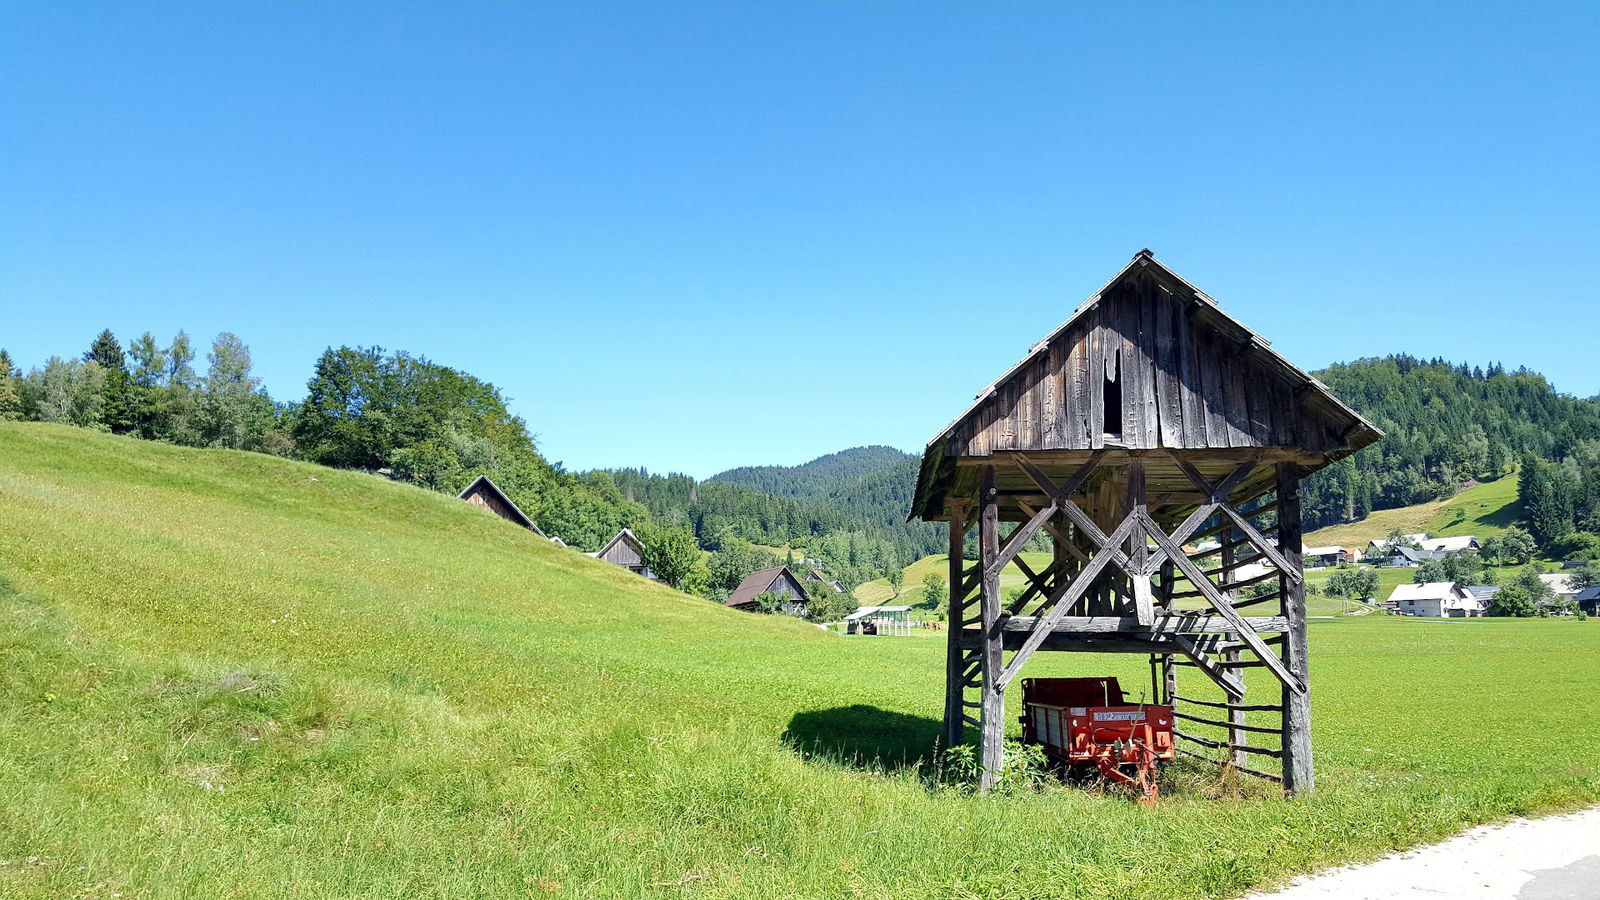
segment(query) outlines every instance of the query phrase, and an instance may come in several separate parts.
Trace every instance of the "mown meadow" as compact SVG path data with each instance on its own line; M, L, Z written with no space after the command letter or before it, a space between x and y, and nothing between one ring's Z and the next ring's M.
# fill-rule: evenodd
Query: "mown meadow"
M562 549L451 498L364 476L253 454L168 447L55 426L2 424L0 444L0 897L974 897L1189 898L1231 895L1327 864L1371 858L1485 821L1600 802L1600 769L1591 751L1600 737L1600 623L1545 620L1425 621L1370 617L1313 622L1311 638L1318 792L1297 802L1230 788L1198 770L1181 770L1154 811L1113 793L1028 783L985 796L936 783L930 752L941 702L941 642L832 636L800 622L731 612ZM1034 671L1144 677L1142 659L1056 654Z

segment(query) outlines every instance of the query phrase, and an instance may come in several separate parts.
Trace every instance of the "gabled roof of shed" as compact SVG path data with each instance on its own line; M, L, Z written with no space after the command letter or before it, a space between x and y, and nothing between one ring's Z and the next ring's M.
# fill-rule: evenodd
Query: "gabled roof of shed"
M911 516L938 517L940 499L951 488L954 460L1020 452L1092 450L1102 446L1137 451L1167 447L1171 450L1277 448L1297 454L1295 461L1310 472L1382 438L1380 430L1337 398L1322 383L1275 352L1268 341L1222 311L1215 301L1143 249L1005 373L978 393L972 404L928 442L919 474ZM1135 393L1121 395L1125 411L1134 397L1149 411L1125 423L1137 430L1130 436L1103 434L1095 416L1102 391L1095 367L1102 359L1096 334L1110 334L1140 349L1158 348L1154 380L1143 368L1151 359L1137 359ZM1259 376L1257 389L1228 387L1230 407L1219 406L1222 389L1210 383L1218 355L1234 368L1223 380ZM1169 428L1189 429L1207 415L1239 433L1224 436L1168 434ZM1193 409L1185 395L1179 417L1157 408L1175 391L1196 396ZM1169 316L1194 337L1194 347L1164 331ZM1232 390L1249 401L1249 412L1231 405ZM1111 382L1118 367L1108 355L1104 380ZM1207 385L1198 384L1200 359L1207 361ZM1063 422L1072 426L1064 437Z
M1028 364L1046 352L1051 342L1060 337L1100 301L1107 290L1136 268L1154 266L1166 277L1178 283L1225 322L1247 338L1249 345L1278 367L1284 375L1326 400L1337 410L1348 417L1353 428L1370 432L1372 437L1366 444L1376 440L1383 434L1366 419L1335 397L1324 384L1271 349L1270 342L1223 311L1215 300L1159 261L1149 249L1143 249L1127 264L1077 307L1075 311L1045 338L1031 346L1027 354L977 394L972 404L926 444L931 448L948 437L961 424L971 417L1008 381Z
M486 475L480 475L458 494L458 499L465 500L480 490L490 494L502 502L511 514L510 520L526 528L543 537L545 536L541 529Z
M753 603L758 595L766 591L786 574L803 594L804 588L784 564L748 574L731 594L725 602L727 606L740 606Z
M615 545L619 542L624 542L632 546L635 551L643 555L643 548L641 543L629 527L625 526L609 541L599 550L588 555L598 558L602 557Z

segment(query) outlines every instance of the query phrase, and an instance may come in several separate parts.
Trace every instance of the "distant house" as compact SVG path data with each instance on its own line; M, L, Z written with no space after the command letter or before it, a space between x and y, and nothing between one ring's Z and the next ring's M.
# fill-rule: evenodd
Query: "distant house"
M539 527L486 475L480 475L458 495L459 499L488 510L505 519L530 530L542 537L546 536Z
M1383 539L1374 539L1368 543L1366 556L1371 557L1382 557L1391 555L1390 551L1394 549L1390 541ZM1414 544L1420 547L1429 537L1424 533L1402 535L1407 544Z
M832 588L835 592L842 593L844 590L843 586L839 581L827 578L826 575L817 569L811 569L808 573L805 579L807 583L815 583L819 582L827 585Z
M1483 585L1468 585L1465 589L1477 599L1483 602L1486 610L1493 599L1500 591L1501 587L1497 586Z
M1574 599L1580 609L1588 615L1600 616L1600 585L1584 589L1575 595Z
M643 547L630 528L624 527L599 551L587 555L627 568L635 573L652 580L659 580L643 561Z
M1341 563L1350 561L1347 549L1339 546L1324 546L1320 547L1304 547L1303 552L1303 566L1307 568L1335 566Z
M1398 585L1390 596L1389 602L1395 610L1404 615L1424 617L1478 617L1483 615L1488 604L1451 581Z
M1569 574L1549 573L1539 575L1539 580L1545 584L1556 596L1557 600L1574 600L1581 590L1575 585L1573 576Z
M756 601L759 595L766 593L783 595L785 599L781 606L781 612L793 615L804 614L807 604L807 595L801 582L784 565L749 573L725 601L726 606L753 612L761 611Z
M1475 536L1459 536L1455 537L1435 537L1427 538L1419 543L1424 550L1446 553L1475 552L1479 551L1479 543Z
M1407 567L1414 568L1419 567L1425 562L1443 558L1444 553L1403 546L1399 546L1389 549L1387 558L1383 559L1381 564L1388 567Z

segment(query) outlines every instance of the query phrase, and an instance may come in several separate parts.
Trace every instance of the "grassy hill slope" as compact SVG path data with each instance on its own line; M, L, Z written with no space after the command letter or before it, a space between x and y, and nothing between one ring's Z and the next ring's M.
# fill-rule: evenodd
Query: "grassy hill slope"
M1519 521L1521 509L1517 496L1517 477L1512 473L1490 482L1475 483L1450 498L1399 508L1375 511L1359 522L1332 526L1308 533L1304 540L1308 546L1342 546L1364 548L1369 540L1386 538L1395 528L1407 533L1425 532L1433 536L1472 535L1481 538L1502 532Z
M941 642L831 636L796 621L739 614L667 590L533 536L454 499L364 476L249 454L180 449L53 426L0 423L0 897L944 897L948 896L1191 897L1226 895L1320 865L1369 857L1496 817L1600 800L1600 772L1570 751L1597 741L1600 627L1570 622L1331 621L1314 625L1311 641L1320 791L1296 804L1261 796L1221 801L1202 777L1177 778L1158 811L1064 786L983 797L930 785L902 761L925 753L937 728L943 661ZM1029 673L1119 673L1139 685L1142 659L1056 654ZM1515 691L1516 717L1488 714L1507 707L1501 692Z

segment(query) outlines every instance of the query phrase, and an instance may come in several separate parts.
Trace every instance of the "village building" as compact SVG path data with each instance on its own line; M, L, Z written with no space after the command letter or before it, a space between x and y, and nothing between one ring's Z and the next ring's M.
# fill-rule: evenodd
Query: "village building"
M627 568L634 573L652 580L659 580L643 561L644 548L630 528L624 527L599 551L587 555Z
M1366 556L1371 557L1383 557L1388 556L1393 548L1392 542L1386 539L1374 539L1368 542ZM1402 535L1406 543L1420 546L1429 536L1425 533Z
M1554 594L1557 601L1572 601L1577 597L1581 589L1577 587L1573 574L1547 573L1538 576L1540 581Z
M844 593L844 587L839 581L829 578L818 569L812 568L808 573L805 580L808 584L813 583L820 583L825 584L831 588L837 593Z
M784 598L779 608L781 612L791 615L804 615L808 602L805 588L786 566L778 566L751 573L745 577L724 603L729 607L754 612L762 611L757 601L761 594L777 594Z
M1389 600L1395 610L1403 615L1425 617L1478 617L1484 614L1487 603L1453 582L1444 581L1418 584L1400 584L1391 594Z
M1419 543L1422 549L1438 553L1478 552L1479 548L1479 543L1475 536L1459 536L1455 537L1428 537Z
M1501 590L1501 586L1489 585L1469 585L1464 588L1475 598L1482 602L1486 610L1495 597Z
M1305 567L1310 568L1317 568L1335 566L1350 561L1350 557L1346 548L1338 546L1305 547L1302 554Z
M1600 616L1600 584L1581 590L1574 596L1574 600L1581 611L1588 615L1595 616Z
M505 519L530 530L542 537L546 535L487 475L479 475L459 494L458 498L489 511Z

